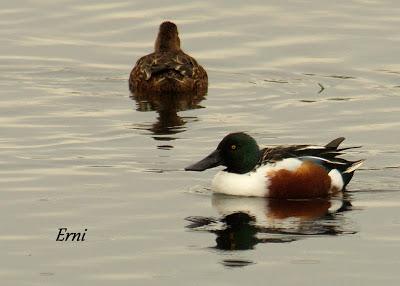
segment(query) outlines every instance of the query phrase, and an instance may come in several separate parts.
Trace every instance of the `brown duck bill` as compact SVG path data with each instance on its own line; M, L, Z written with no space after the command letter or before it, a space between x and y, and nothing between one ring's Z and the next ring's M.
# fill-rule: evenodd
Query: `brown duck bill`
M209 155L203 159L198 162L191 165L185 168L185 171L203 171L207 169L216 167L220 165L222 165L223 161L220 153L219 150L215 150Z

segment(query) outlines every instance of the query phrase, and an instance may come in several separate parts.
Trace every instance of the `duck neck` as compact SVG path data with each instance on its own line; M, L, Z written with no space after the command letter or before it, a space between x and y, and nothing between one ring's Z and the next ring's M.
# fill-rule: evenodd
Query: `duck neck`
M173 52L180 51L180 40L178 36L176 35L164 34L160 33L157 38L155 45L155 52Z

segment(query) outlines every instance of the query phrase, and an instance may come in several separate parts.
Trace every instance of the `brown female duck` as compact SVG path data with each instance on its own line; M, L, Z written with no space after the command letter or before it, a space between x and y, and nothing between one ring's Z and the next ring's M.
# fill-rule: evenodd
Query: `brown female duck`
M206 71L198 64L196 60L185 53L181 50L177 27L174 23L166 21L161 24L155 45L155 51L139 59L131 72L129 80L129 86L131 91L136 94L149 94L153 95L170 94L206 94L208 86L208 79Z

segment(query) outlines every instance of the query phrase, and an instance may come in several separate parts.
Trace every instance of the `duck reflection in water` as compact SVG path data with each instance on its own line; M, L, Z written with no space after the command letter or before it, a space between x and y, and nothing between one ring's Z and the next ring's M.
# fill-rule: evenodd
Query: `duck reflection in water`
M205 95L197 94L180 95L176 94L160 95L136 94L132 94L131 98L136 101L137 111L143 112L154 111L158 113L157 121L151 125L143 124L136 125L136 128L150 131L155 135L173 135L185 131L184 125L189 121L195 121L197 117L182 117L178 115L178 112L192 109L204 108L199 103L204 99ZM175 138L162 136L158 137L153 137L157 140L172 140Z
M212 198L212 205L222 217L218 219L199 217L190 217L186 219L192 223L186 227L195 230L207 231L216 235L216 248L223 250L243 250L252 249L259 243L288 243L311 236L352 234L356 232L351 227L343 214L351 209L350 199L345 197L326 199L297 200L272 199L253 197L242 197L214 194Z

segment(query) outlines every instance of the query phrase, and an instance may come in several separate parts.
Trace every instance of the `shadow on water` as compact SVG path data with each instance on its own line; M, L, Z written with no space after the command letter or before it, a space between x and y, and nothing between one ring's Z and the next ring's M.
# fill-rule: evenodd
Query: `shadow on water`
M185 219L191 223L186 228L196 231L205 231L216 235L216 244L214 248L226 251L245 250L254 249L257 244L264 243L288 243L314 236L333 236L357 233L342 213L352 210L350 198L346 196L340 198L303 200L287 200L246 197L240 197L213 194L212 205L220 214L219 218L193 216ZM225 261L221 263L229 267L245 266L254 263L250 261Z
M149 124L135 124L134 129L149 130L154 136L154 140L169 141L176 139L173 135L183 132L186 130L185 126L187 122L196 121L198 117L182 117L178 115L178 112L187 110L203 108L199 103L205 98L205 94L201 95L177 95L173 94L155 95L132 94L131 98L136 101L136 110L141 112L156 111L158 115L156 122Z

